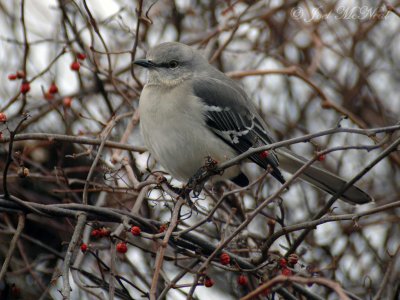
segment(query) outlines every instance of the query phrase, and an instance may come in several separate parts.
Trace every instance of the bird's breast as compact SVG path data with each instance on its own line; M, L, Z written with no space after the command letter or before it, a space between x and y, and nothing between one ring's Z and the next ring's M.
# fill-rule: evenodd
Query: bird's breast
M235 151L220 139L213 134L206 126L203 113L204 107L203 103L194 96L184 96L191 93L168 91L163 93L152 88L145 88L142 93L139 106L140 113L141 131L146 145L150 152L163 167L174 177L182 181L186 181L195 174L197 170L205 164L207 157L210 157L220 162L235 156Z

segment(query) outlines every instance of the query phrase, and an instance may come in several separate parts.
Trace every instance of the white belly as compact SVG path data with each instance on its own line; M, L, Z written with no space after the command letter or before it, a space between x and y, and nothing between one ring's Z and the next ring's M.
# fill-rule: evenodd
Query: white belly
M205 125L204 116L196 112L202 112L204 106L194 98L190 99L177 99L173 97L175 93L169 93L164 99L156 99L151 97L151 90L145 88L142 94L140 102L141 124L141 130L146 145L152 154L156 159L174 178L185 182L193 176L200 167L204 166L207 158L210 157L218 162L222 162L234 157L237 155L234 150L211 132ZM225 171L222 177L231 178L237 175L240 171L238 165ZM193 102L189 106L189 101ZM180 102L178 106L175 102Z

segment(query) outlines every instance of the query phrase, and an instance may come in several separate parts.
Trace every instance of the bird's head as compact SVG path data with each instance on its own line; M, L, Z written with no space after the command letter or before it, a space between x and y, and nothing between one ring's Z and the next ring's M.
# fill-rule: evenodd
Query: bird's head
M208 65L208 63L202 55L192 48L184 44L175 42L167 42L159 45L149 50L146 56L146 59L140 59L133 62L135 64L148 69L149 73L148 84L174 86L191 77L197 72L201 70L201 66Z

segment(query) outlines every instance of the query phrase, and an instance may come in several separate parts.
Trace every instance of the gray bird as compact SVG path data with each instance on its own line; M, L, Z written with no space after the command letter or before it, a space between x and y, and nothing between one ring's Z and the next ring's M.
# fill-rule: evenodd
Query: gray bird
M274 142L263 119L259 116L253 104L243 89L237 83L215 68L196 50L184 44L168 41L149 50L145 59L135 60L135 64L148 69L148 80L141 93L139 106L141 130L146 145L153 156L173 177L185 183L205 164L206 157L210 157L219 162L227 161L252 147L259 147ZM273 176L282 183L286 182L278 167L291 173L295 172L308 161L285 148L279 148L264 157L257 154L250 155L249 159L264 168L271 167ZM325 170L312 166L304 171L300 178L332 195L336 193L347 181ZM370 196L353 185L340 198L352 204L363 204L371 201ZM245 186L250 182L237 165L226 169L222 177L230 179L240 186Z

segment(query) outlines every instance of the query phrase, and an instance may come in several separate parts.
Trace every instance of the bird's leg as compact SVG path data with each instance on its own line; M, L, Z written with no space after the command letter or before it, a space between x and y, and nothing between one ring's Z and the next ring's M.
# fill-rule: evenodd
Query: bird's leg
M221 173L217 169L217 161L208 156L204 165L198 169L194 175L190 178L187 184L183 189L184 195L183 195L188 202L189 206L194 207L194 205L190 198L190 192L193 191L193 195L196 199L200 194L208 178L212 176Z
M210 177L219 173L216 167L218 163L217 161L208 156L204 165L197 170L195 174L191 177L186 187L188 189L193 191L193 195L197 198L200 194L203 188L205 183L208 179Z

